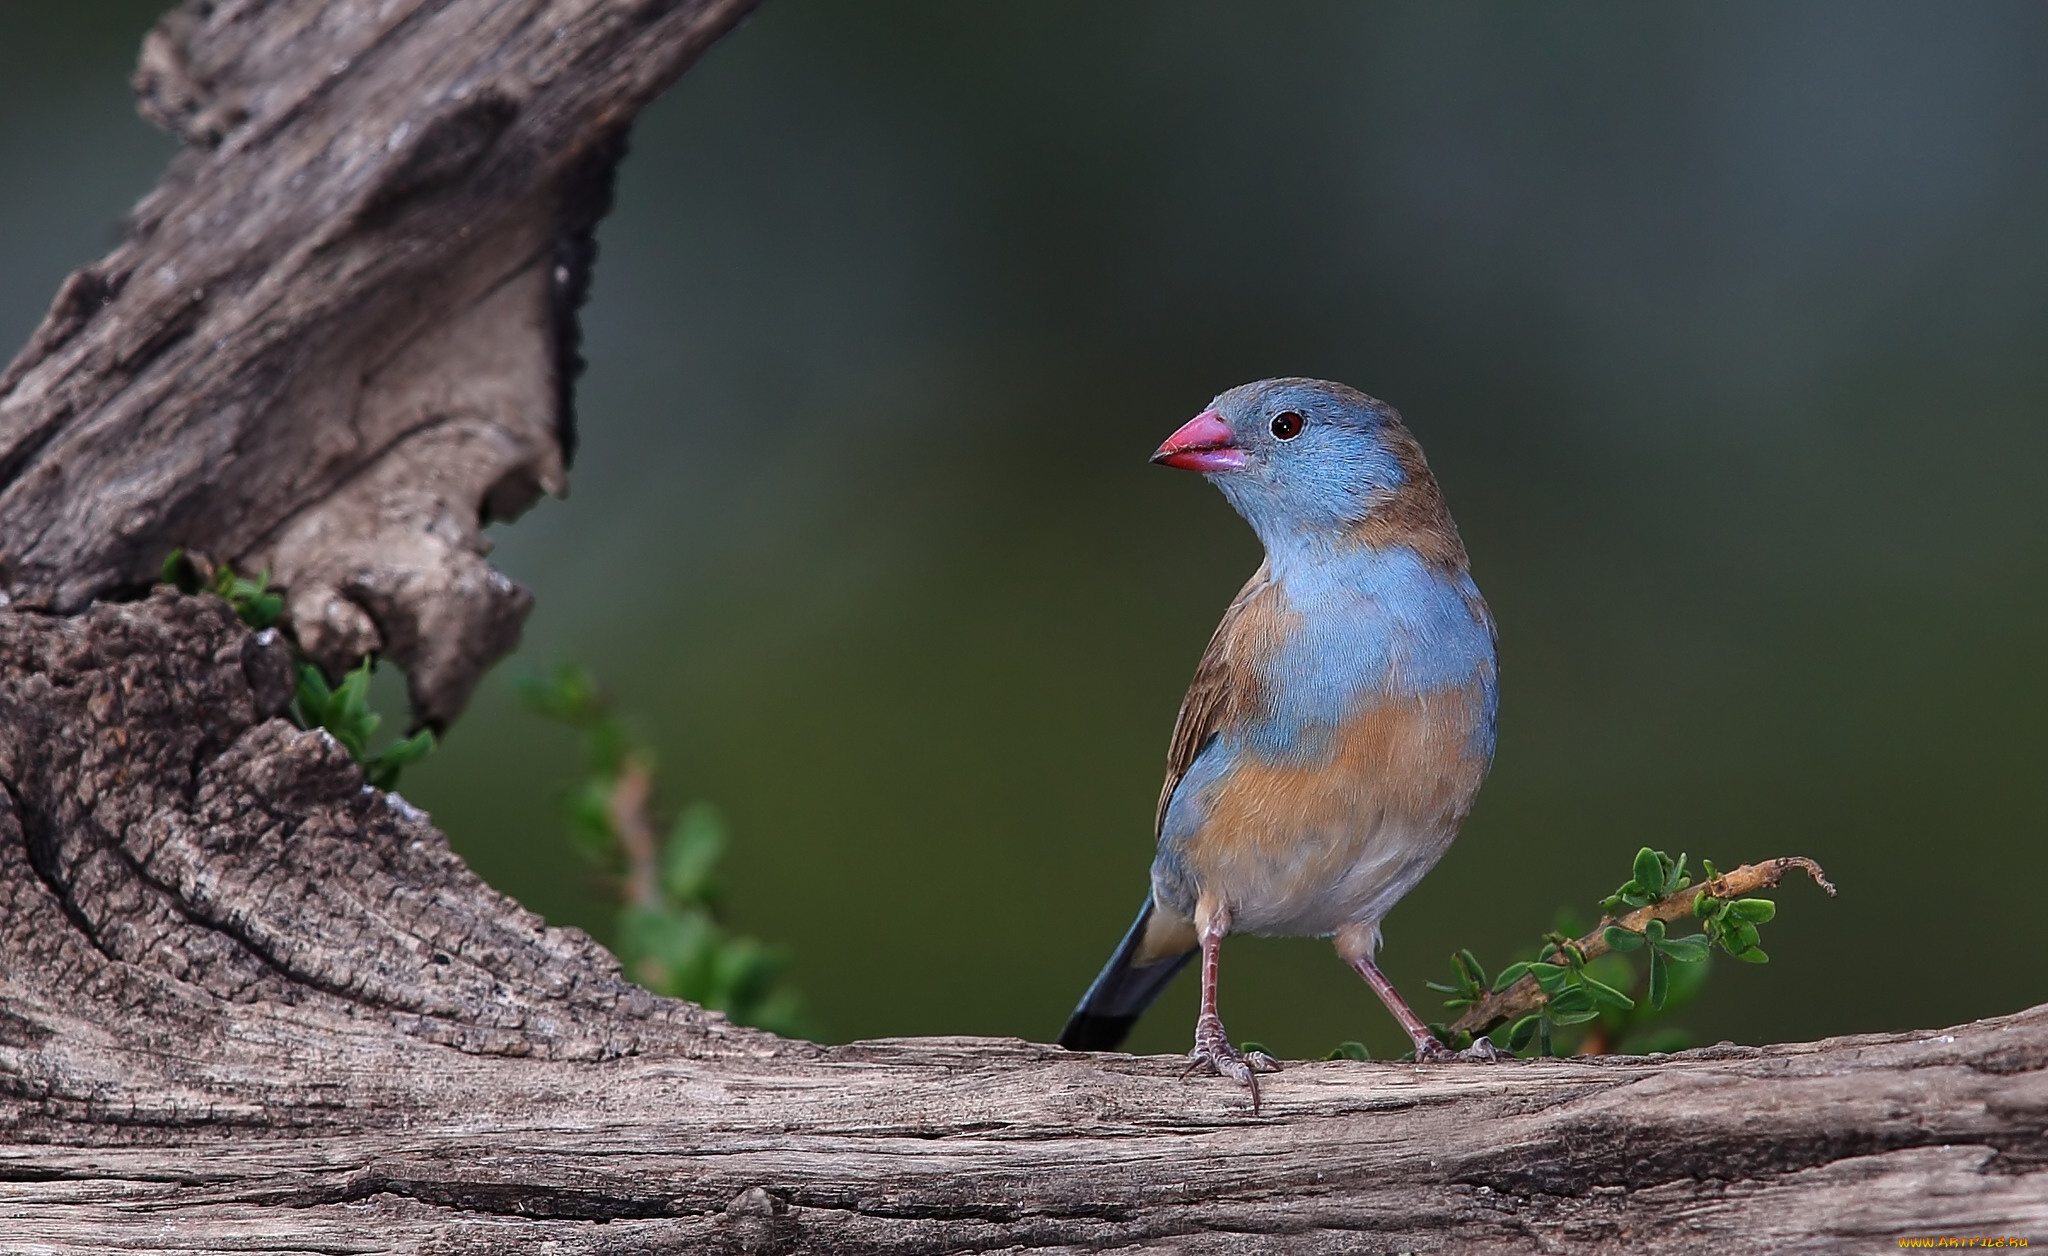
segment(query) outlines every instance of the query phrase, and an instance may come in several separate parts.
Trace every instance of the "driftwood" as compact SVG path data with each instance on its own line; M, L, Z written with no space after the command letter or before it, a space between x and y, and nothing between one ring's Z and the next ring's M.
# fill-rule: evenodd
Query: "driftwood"
M14 605L74 612L93 599L146 588L174 546L271 575L289 591L290 622L304 650L337 674L374 650L406 668L419 721L441 727L460 711L483 668L512 648L531 599L483 561L482 523L519 514L541 491L561 492L575 433L569 395L577 369L575 312L587 287L592 228L609 206L612 175L630 118L750 7L750 0L189 0L146 39L137 80L143 111L189 141L162 184L133 212L130 240L103 261L71 276L27 347L0 378L0 579Z
M562 486L573 437L574 316L627 122L747 7L713 0L191 0L149 38L139 80L145 109L190 142L115 254L71 278L0 392L0 810L0 1251L946 1251L1153 1245L1196 1252L1875 1250L1908 1235L2048 1235L2048 1007L1938 1033L1497 1066L1299 1063L1267 1082L1265 1106L1168 1058L1084 1055L1013 1041L921 1040L824 1047L781 1040L635 988L591 939L543 923L479 882L403 799L373 790L335 741L287 722L292 641L335 671L374 649L407 665L421 723L443 725L516 635L526 596L486 566L478 527ZM148 589L159 562L177 544L249 571L267 565L289 593L284 631L251 632L217 599Z

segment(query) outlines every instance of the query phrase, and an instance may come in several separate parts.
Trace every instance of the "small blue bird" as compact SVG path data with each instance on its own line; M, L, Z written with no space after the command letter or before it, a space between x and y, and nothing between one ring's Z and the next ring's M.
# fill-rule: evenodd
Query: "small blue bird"
M1232 931L1271 936L1328 936L1414 1041L1417 1060L1498 1057L1490 1042L1454 1054L1438 1041L1373 962L1385 913L1442 857L1468 813L1493 756L1497 699L1495 633L1490 613L1468 570L1467 554L1420 448L1391 407L1346 385L1283 377L1232 388L1166 440L1151 461L1203 473L1255 529L1266 558L1232 602L1199 662L1173 732L1157 817L1151 896L1058 1040L1071 1049L1112 1050L1171 978L1198 950L1202 958L1200 1010L1190 1060L1259 1093L1255 1073L1278 1070L1270 1056L1234 1049L1217 1014L1217 967L1221 940Z

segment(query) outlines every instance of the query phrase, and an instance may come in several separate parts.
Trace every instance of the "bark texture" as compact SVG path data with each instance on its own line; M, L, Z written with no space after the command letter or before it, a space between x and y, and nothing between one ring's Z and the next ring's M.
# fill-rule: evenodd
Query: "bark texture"
M0 585L15 605L74 612L95 598L146 588L174 546L253 572L265 567L288 592L289 625L308 654L335 674L378 651L407 669L417 721L440 728L461 710L482 670L514 646L530 597L484 561L483 523L517 515L542 492L562 493L575 434L569 396L578 367L574 315L587 286L592 227L609 206L611 178L630 118L750 7L753 0L187 0L146 39L136 83L144 112L189 141L162 184L133 211L129 239L107 258L70 276L32 341L0 377Z
M1154 1244L1188 1252L1864 1250L1915 1233L2036 1234L2048 1229L2048 1007L1945 1032L1495 1067L1301 1062L1267 1081L1263 1115L1234 1085L1184 1077L1179 1059L1077 1054L1015 1041L924 1040L825 1048L779 1040L630 986L609 955L577 931L551 929L477 880L418 811L372 788L333 739L278 718L289 693L289 655L277 632L250 633L220 600L165 591L70 617L0 613L0 1251L165 1250L595 1252L670 1250L939 1252Z
M571 442L574 318L627 120L746 7L714 0L193 0L149 39L139 80L145 107L191 143L115 255L72 278L0 386L0 722L0 1252L939 1252L1144 1246L1193 1252L1874 1250L1910 1234L2048 1236L2048 1007L1940 1032L1494 1067L1305 1062L1266 1082L1265 1106L1168 1058L1075 1054L1016 1041L920 1040L826 1048L777 1039L635 988L590 938L548 926L478 881L416 809L370 787L342 747L281 717L293 689L289 638L336 670L377 649L407 664L420 719L444 723L516 634L525 596L485 565L478 526L562 485ZM177 545L278 576L290 599L285 631L249 632L221 600L146 589L165 552Z

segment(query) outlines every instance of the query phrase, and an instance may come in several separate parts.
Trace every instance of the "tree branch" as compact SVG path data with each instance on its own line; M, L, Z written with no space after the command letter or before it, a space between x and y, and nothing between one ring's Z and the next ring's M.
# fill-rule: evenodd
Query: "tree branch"
M1696 886L1689 886L1618 918L1606 916L1588 933L1571 944L1588 961L1611 951L1605 937L1606 927L1617 926L1640 935L1651 920L1670 922L1693 917L1699 896L1729 901L1776 887L1790 871L1803 871L1831 897L1837 892L1813 860L1795 855L1739 867ZM1484 998L1467 1008L1449 1027L1455 1033L1483 1034L1501 1024L1534 1012L1544 1004L1546 996L1534 976L1525 975L1503 990L1488 992Z

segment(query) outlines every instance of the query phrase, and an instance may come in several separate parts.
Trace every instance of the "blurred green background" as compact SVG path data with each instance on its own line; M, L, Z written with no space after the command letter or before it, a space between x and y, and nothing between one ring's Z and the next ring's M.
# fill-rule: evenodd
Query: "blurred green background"
M670 803L715 800L735 831L724 877L732 922L782 947L822 1035L1052 1034L1143 896L1154 797L1176 703L1216 616L1258 557L1248 530L1199 479L1146 466L1152 446L1224 386L1282 372L1341 378L1399 406L1438 468L1501 626L1504 690L1498 764L1461 842L1388 922L1387 967L1414 997L1461 943L1496 965L1568 903L1589 909L1645 842L1733 863L1790 852L1819 858L1843 896L1789 886L1764 969L1726 964L1682 1021L1703 1038L1756 1041L1949 1023L2048 1000L2038 902L2048 875L2044 614L2048 614L2048 9L2035 4L1618 5L770 2L643 118L601 243L573 495L499 531L499 563L539 595L525 642L407 789L486 877L553 921L609 933L612 909L564 840L555 802L576 773L571 737L519 708L510 679L569 658L591 664L660 752ZM171 150L131 112L125 80L153 5L0 2L0 343L21 344L67 270L102 253ZM1239 940L1226 950L1223 1006L1234 1033L1298 1055L1358 1037L1382 1055L1402 1048L1393 1024L1321 942ZM1139 1049L1183 1050L1194 997L1185 979L1140 1030Z

